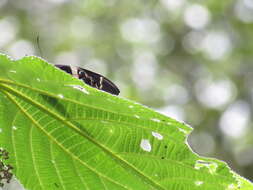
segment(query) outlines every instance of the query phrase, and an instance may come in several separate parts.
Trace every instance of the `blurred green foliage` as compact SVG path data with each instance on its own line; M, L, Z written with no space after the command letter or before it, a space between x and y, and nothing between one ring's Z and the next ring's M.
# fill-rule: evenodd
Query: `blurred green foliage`
M195 128L189 139L189 143L195 151L202 155L224 160L238 173L253 180L253 132L252 128L253 72L252 54L253 50L253 4L252 0L206 1L169 0L151 1L138 0L134 1L120 0L24 0L20 1L12 0L0 0L0 48L2 53L6 53L16 58L26 55L38 55L55 64L71 64L83 67L105 75L113 81L120 87L122 96L149 106L165 114L186 122ZM39 35L42 56L39 52L36 39Z

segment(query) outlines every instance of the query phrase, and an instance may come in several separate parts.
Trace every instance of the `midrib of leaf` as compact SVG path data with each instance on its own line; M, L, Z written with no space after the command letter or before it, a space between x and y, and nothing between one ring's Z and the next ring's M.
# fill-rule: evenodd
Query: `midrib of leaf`
M131 171L135 173L139 176L149 184L154 187L162 190L165 188L161 186L161 185L157 183L143 173L131 164L129 163L125 160L118 156L107 148L86 134L77 127L71 123L67 121L61 116L56 113L52 112L42 105L32 100L31 98L27 97L18 91L4 84L0 84L0 88L2 88L2 92L7 95L8 98L19 107L26 116L40 129L51 139L66 152L72 157L73 157L81 163L96 173L102 176L108 180L113 182L114 183L112 180L90 167L84 162L77 157L72 155L71 153L49 135L48 135L46 131L45 132L36 121L21 108L18 104L9 94L14 94L15 96L20 98L38 108L49 115L61 122L76 132L80 135L86 138L100 148L106 153L109 155L119 163L126 169L131 169ZM118 185L122 186L122 185L117 183Z

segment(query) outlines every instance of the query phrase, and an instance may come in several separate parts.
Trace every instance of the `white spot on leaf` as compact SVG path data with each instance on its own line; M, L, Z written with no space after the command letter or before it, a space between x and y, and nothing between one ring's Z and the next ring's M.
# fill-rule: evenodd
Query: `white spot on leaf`
M115 101L110 98L107 98L107 100L113 103L115 103Z
M196 181L194 182L196 186L201 186L203 183L203 181Z
M187 131L181 128L178 128L179 131L185 134L187 134Z
M110 129L109 132L112 133L115 131L112 129Z
M131 108L135 107L132 105L127 106L130 108Z
M2 128L0 128L0 134L2 132Z
M151 120L156 122L160 122L162 121L156 118L151 118Z
M141 148L145 151L150 152L152 148L150 143L148 139L142 139L140 145Z
M139 119L141 117L137 115L135 115L133 116Z
M58 94L58 97L62 99L63 98L65 97L61 94Z
M8 72L16 73L16 71L15 70L11 70Z
M12 126L13 131L14 130L17 130L17 127L16 126Z
M73 87L73 88L81 91L85 93L85 94L89 94L89 92L84 88L78 85L66 85L72 87Z
M38 78L35 79L39 82L42 81Z
M205 167L206 168L207 168L210 173L213 174L215 173L218 166L217 163L210 161L201 160L197 160L194 167L195 169L200 170L200 169Z
M153 132L152 130L152 135L159 140L162 140L163 138L164 137L160 134L156 132Z
M227 190L234 190L238 189L237 186L238 185L233 184L229 184Z

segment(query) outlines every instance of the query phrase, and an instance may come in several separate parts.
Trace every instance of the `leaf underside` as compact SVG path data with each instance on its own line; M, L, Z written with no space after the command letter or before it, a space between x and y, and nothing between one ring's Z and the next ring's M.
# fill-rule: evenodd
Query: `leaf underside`
M0 146L7 150L10 156L8 163L14 166L14 174L25 188L33 190L68 189L75 190L92 190L96 189L103 190L124 190L128 189L139 190L150 190L154 189L165 190L218 190L246 188L224 162L213 159L199 157L187 146L186 139L191 130L189 126L167 117L138 104L95 89L86 85L80 81L61 71L39 58L31 56L14 61L4 55L0 55Z

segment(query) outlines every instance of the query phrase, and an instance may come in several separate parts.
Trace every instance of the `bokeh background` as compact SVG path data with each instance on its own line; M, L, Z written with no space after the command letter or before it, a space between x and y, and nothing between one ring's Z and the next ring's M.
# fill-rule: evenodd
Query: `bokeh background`
M0 0L0 52L5 53L17 59L25 55L37 55L55 64L71 64L83 67L105 75L117 84L121 90L120 96L139 102L167 115L189 124L194 128L194 132L190 135L188 141L194 151L204 156L213 157L226 161L233 170L253 181L253 125L252 121L253 85L253 0L228 0L224 1L204 0L133 0L35 0ZM41 52L39 51L37 39L39 35Z

